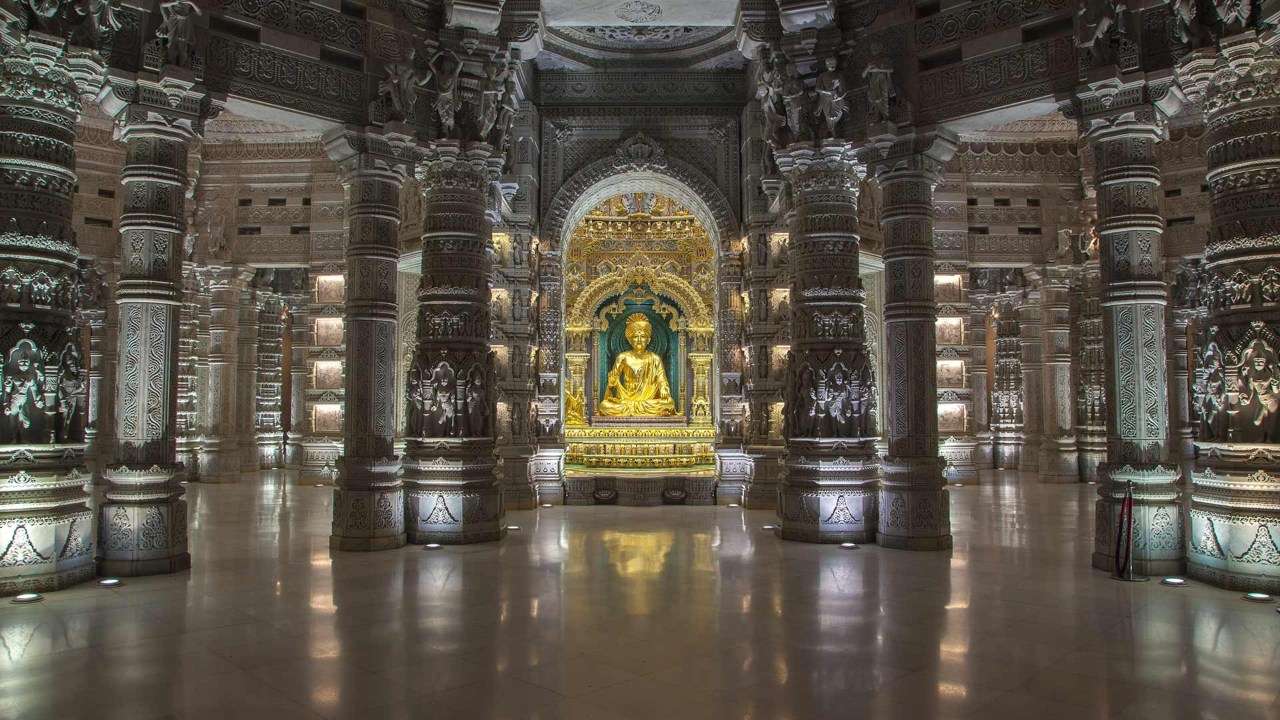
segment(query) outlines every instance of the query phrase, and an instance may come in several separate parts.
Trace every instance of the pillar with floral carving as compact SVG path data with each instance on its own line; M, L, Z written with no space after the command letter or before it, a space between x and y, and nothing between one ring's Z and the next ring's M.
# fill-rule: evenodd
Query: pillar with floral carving
M1044 269L1041 284L1041 336L1042 442L1039 465L1039 479L1044 482L1061 483L1079 482L1080 472L1074 425L1075 411L1072 365L1072 284L1075 273L1071 267L1056 265Z
M104 108L116 118L127 153L122 175L125 197L119 225L121 242L121 275L116 296L119 307L118 364L116 391L116 463L105 472L109 484L100 513L99 571L114 575L141 575L181 571L191 565L187 547L187 511L176 462L178 343L184 237L186 228L185 191L187 185L188 151L203 129L203 119L209 115L209 97L188 71L181 69L113 88L101 98Z
M400 462L395 452L396 422L395 376L398 366L396 335L397 326L396 283L399 254L400 192L415 149L407 136L389 130L382 132L335 132L326 137L326 149L342 171L347 194L348 235L345 322L347 341L343 451L334 496L334 509L330 547L341 550L378 550L399 547L405 544L404 493L399 476Z
M1166 319L1167 288L1163 278L1163 220L1158 209L1161 180L1155 148L1164 135L1150 104L1112 109L1116 84L1106 80L1081 93L1081 101L1089 120L1083 137L1095 159L1101 263L1103 334L1105 349L1107 428L1107 461L1099 466L1099 498L1096 504L1093 567L1113 571L1117 569L1117 548L1126 493L1133 493L1133 569L1138 573L1177 573L1182 571L1181 526L1177 466L1169 463ZM1144 98L1145 89L1138 85L1132 97Z
M951 548L949 497L938 452L936 333L933 228L933 189L941 178L943 166L956 150L956 140L948 132L903 135L883 144L886 156L875 165L883 193L881 221L884 234L885 288L885 352L887 361L885 427L888 452L882 463L878 543L887 547L917 550L931 550Z

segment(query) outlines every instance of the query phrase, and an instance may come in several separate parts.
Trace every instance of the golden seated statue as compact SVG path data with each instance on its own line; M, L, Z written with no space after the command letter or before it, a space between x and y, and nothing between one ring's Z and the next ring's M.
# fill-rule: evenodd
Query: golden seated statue
M652 333L652 325L643 313L632 313L626 320L625 335L632 349L620 353L608 375L606 387L597 409L598 415L629 417L662 417L675 415L675 405L671 395L664 365L661 358L647 349Z

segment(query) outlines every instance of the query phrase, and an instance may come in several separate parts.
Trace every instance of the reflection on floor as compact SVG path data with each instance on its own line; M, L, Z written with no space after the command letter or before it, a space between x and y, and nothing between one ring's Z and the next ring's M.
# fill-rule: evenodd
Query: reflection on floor
M0 718L218 718L468 718L818 719L835 718L1280 718L1280 618L1273 605L1246 604L1237 594L1195 584L1181 589L1115 582L1089 568L1093 487L1035 484L1034 478L1006 475L953 491L955 550L948 554L783 543L761 528L771 514L724 507L561 507L509 515L517 529L501 544L424 551L420 548L332 557L327 547L330 491L272 476L249 476L238 486L190 486L192 573L127 581L119 590L85 586L51 595L40 605L0 604Z

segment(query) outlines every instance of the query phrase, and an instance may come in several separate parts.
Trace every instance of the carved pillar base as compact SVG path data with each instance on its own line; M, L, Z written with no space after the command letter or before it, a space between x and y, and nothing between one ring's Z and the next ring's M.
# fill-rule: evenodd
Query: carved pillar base
M778 502L778 485L785 471L783 464L783 448L771 446L750 447L748 453L752 461L752 475L746 486L744 493L744 506L750 509L776 509Z
M825 543L870 543L876 541L878 464L870 440L836 450L819 440L805 442L794 438L789 442L785 476L778 486L777 515L780 521L776 533L781 539Z
M494 475L493 442L487 438L440 439L422 440L410 438L406 444L407 456L403 463L406 511L405 526L409 543L465 544L498 540L506 535L502 494Z
M1077 449L1077 441L1074 435L1051 439L1044 438L1040 456L1039 480L1046 483L1071 484L1080 482L1080 460Z
M504 507L520 510L532 509L536 503L536 495L530 479L530 471L533 449L528 446L506 446L499 449L500 462L498 474L500 481Z
M1097 427L1082 427L1077 439L1077 447L1078 465L1081 479L1085 481L1098 481L1098 467L1106 461L1106 447L1105 428Z
M528 464L529 479L537 504L564 504L564 475L563 468L564 448L539 448Z
M741 450L726 448L716 449L717 481L715 493L715 502L722 505L731 503L744 504L747 488L751 481L753 463L751 457Z
M1100 483L1095 508L1095 547L1091 563L1095 569L1115 571L1120 508L1129 482L1133 483L1134 511L1133 550L1135 574L1143 575L1166 575L1181 574L1184 570L1181 509L1178 486L1179 473L1176 467L1153 465L1138 467L1127 465L1117 467L1103 463L1099 468Z
M344 551L372 551L392 549L404 546L406 542L404 527L405 495L394 476L400 464L394 460L369 464L359 473L361 477L391 478L387 482L356 488L337 486L333 492L333 514L330 549ZM344 473L352 473L350 467L344 467Z
M880 510L879 532L877 542L883 547L912 550L944 550L952 547L949 513L949 493L945 487L940 487L943 463L940 458L916 458L898 460L886 457L881 463L883 474L879 496Z
M4 457L10 463L21 462L20 468L0 479L0 596L32 591L43 592L61 589L89 579L94 575L92 513L86 505L85 484L92 479L77 467L82 458L84 445L46 445L8 450Z
M98 573L105 576L139 576L178 572L191 568L187 539L187 506L181 495L175 468L154 466L144 470L135 470L118 465L105 471L109 484L106 501L99 509Z
M940 454L945 462L945 469L944 474L947 481L951 483L973 484L978 482L978 467L974 460L978 444L974 438L966 436L964 437L948 437L940 443Z
M993 436L991 432L980 432L975 435L976 441L973 456L974 466L979 470L995 468L994 461Z
M1201 443L1200 451L1213 459L1213 466L1192 474L1192 500L1189 511L1190 534L1187 539L1188 573L1193 577L1233 590L1280 593L1280 458L1271 447L1260 445Z
M1022 452L1024 445L1024 440L1020 433L995 431L993 445L993 464L996 469L1009 469L1016 470L1020 468Z

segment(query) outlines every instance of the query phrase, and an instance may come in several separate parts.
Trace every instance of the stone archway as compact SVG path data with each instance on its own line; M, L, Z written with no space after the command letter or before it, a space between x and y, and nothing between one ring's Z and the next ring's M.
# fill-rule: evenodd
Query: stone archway
M611 155L596 160L577 172L558 189L544 217L541 236L557 250L563 251L568 236L581 218L594 206L611 196L628 192L653 191L672 197L691 209L723 253L740 228L729 203L715 183L698 169L674 157L668 157L660 143L642 133L637 133L620 144Z

